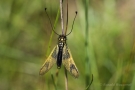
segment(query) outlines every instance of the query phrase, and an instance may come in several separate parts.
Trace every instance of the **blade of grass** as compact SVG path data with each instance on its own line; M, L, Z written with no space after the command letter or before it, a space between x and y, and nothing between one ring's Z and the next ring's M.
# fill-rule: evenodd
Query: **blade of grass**
M135 90L135 72L134 75L132 83L130 86L131 86L130 90Z
M116 71L112 76L108 82L107 84L106 82L105 86L104 84L105 88L104 90L122 90L120 89L121 87L117 85L122 82L120 82L120 78L122 77L122 67L123 69L122 65L123 67L123 62L121 58L119 58L117 63L117 67ZM109 87L109 85L110 85L110 86Z
M51 77L53 81L53 84L55 88L55 90L57 90L57 86L56 86L53 74L51 74Z
M130 57L130 60L128 60L127 69L127 73L130 71L132 62L133 62L135 53L135 40L133 46ZM135 88L135 72L134 74L132 83L131 88L130 90L134 90ZM126 82L128 80L129 74L126 74L124 79L123 82Z
M134 42L130 56L130 60L129 58L127 66L127 71L130 71L132 62L133 62L135 53L135 40ZM123 81L125 81L129 78L127 78Z

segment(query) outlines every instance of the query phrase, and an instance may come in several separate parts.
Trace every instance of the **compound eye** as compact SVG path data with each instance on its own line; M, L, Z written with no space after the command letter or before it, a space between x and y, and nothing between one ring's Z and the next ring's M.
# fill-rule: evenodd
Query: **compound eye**
M60 41L61 39L62 38L57 39Z

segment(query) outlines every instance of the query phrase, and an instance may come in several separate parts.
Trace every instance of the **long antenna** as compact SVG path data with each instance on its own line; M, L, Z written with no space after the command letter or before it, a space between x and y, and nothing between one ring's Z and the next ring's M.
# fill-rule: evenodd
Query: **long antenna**
M67 31L68 25L68 0L67 1L67 20L66 25L65 34L65 36Z
M74 18L71 31L65 36L67 36L72 32L74 23L75 20L77 15L77 11L75 12L76 14Z
M55 33L55 29L54 31L51 21L51 20L46 10L48 9L46 8L45 7L45 11L49 19L49 21L51 25L51 27L54 33L58 35L59 35L56 31Z

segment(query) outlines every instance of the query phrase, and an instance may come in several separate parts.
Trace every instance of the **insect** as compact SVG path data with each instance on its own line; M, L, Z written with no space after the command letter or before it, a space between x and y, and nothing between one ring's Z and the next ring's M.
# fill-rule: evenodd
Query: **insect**
M74 61L72 56L71 53L71 52L68 46L67 47L66 39L67 41L67 36L72 32L73 26L77 13L77 11L73 22L71 31L67 35L65 34L61 34L61 35L58 34L52 29L57 35L59 35L58 40L58 44L54 47L49 56L45 61L40 70L39 74L42 75L48 72L56 62L57 65L57 68L60 69L62 64L65 66L66 70L70 72L70 74L76 78L79 77L79 73ZM68 13L68 8L67 10L67 15ZM47 11L46 13L48 17L49 17L47 13ZM68 14L67 16L67 21L68 19ZM46 11L46 7L45 10ZM50 18L49 19L50 21ZM68 24L68 21L67 22Z

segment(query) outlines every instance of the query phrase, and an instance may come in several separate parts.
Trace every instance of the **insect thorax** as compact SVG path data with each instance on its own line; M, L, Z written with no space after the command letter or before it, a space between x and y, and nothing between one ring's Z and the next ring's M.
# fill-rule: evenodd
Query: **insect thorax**
M63 48L66 43L66 36L62 35L60 35L58 39L58 45L60 49L64 49Z

